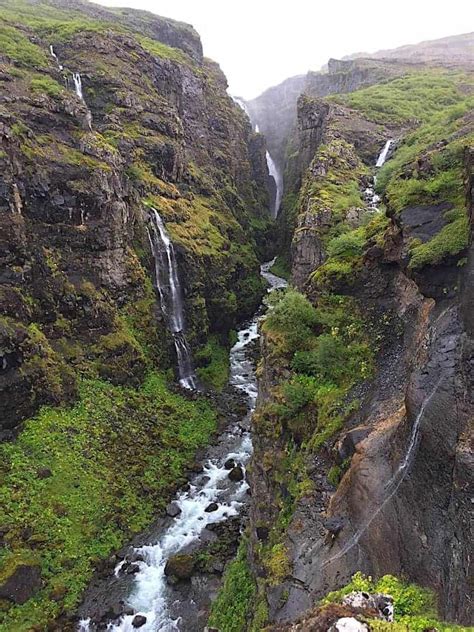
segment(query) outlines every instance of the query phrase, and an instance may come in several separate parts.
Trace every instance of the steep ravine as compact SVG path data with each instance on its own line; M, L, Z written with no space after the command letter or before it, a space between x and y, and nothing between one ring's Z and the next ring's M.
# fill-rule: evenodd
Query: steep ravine
M82 618L78 628L84 632L104 629L129 632L138 627L143 631L202 630L206 624L212 599L218 591L225 558L226 523L230 521L232 525L227 537L231 551L235 551L238 541L238 527L244 524L241 514L245 511L248 500L248 484L245 478L245 467L252 453L251 420L257 397L257 384L255 372L254 345L259 336L257 323L263 311L259 310L250 322L237 332L238 340L230 351L230 386L244 395L244 416L226 426L196 465L197 472L168 508L169 517L160 519L150 533L139 537L143 543L125 552L111 575L94 583L87 593L80 610ZM262 274L271 291L286 285L284 280L269 273L273 261L262 266ZM206 554L210 557L203 566L202 559Z

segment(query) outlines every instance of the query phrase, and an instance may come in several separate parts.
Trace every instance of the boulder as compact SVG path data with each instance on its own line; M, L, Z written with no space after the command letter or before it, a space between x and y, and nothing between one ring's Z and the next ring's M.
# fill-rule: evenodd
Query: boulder
M29 600L41 587L41 570L38 564L28 564L24 563L16 566L15 568L0 585L0 599L4 599L12 602L16 604L22 604Z
M236 465L236 463L234 459L230 458L228 459L227 459L224 465L224 468L227 470L232 470Z
M243 468L239 465L234 467L229 471L228 477L231 481L236 482L242 481L244 478L244 473Z
M209 513L217 511L218 507L218 504L214 502L212 502L206 507L205 512Z
M146 624L147 620L146 616L140 615L136 615L132 621L132 627L137 628L141 627Z
M195 563L192 555L186 554L178 554L169 558L165 566L164 572L167 577L174 577L181 580L185 580L190 578L194 570Z
M167 515L171 517L175 517L179 515L181 512L180 508L175 501L167 505L166 510Z

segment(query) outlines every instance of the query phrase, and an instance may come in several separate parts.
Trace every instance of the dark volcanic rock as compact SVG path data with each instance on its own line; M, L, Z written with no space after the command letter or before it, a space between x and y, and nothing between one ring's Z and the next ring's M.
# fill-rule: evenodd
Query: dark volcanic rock
M209 513L217 511L219 506L218 505L217 503L213 502L206 507L205 512Z
M243 469L240 465L233 467L233 469L229 471L228 477L231 481L236 482L242 481L245 477Z
M164 572L167 577L176 578L182 580L190 579L193 573L195 564L193 556L188 554L178 554L169 558L166 563Z
M181 510L177 503L173 502L168 504L166 508L166 512L170 517L174 517L178 516L181 512Z
M4 599L18 604L22 604L29 600L41 587L41 570L39 566L33 565L22 564L17 566L13 572L0 584L0 599Z
M140 615L136 615L132 621L132 626L135 628L139 628L146 624L147 620L146 616Z

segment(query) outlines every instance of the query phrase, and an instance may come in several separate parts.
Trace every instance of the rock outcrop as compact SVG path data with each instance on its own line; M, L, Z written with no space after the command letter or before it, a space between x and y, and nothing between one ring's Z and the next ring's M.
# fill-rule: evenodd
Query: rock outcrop
M176 246L184 286L189 338L195 349L206 342L210 331L225 335L237 320L253 312L262 294L257 262L264 252L270 199L261 182L266 176L264 140L256 141L244 114L226 93L226 80L216 63L203 59L199 38L191 27L139 11L114 11L79 1L38 4L21 16L16 15L14 3L3 5L9 20L6 48L0 52L1 94L0 115L1 304L0 433L5 436L43 403L56 404L74 398L76 375L92 363L101 376L120 384L140 381L146 368L139 347L125 321L136 322L153 351L156 364L164 368L173 363L173 353L150 283L152 267L145 220L147 204L158 209ZM55 24L59 28L69 19L70 29L55 36L47 19L52 5L59 12ZM82 98L75 94L72 73L80 73Z

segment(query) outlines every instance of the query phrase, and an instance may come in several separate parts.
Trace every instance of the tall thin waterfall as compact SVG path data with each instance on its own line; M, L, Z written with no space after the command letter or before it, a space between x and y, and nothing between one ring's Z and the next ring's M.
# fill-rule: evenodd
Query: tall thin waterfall
M53 57L57 64L60 71L64 70L63 69L63 66L61 65L57 56L54 50L53 45L50 45L49 48L51 56Z
M155 272L156 286L159 295L161 308L167 322L167 326L173 335L177 358L180 384L184 387L190 389L196 389L197 385L192 363L192 355L185 334L185 326L182 291L178 275L177 263L173 245L160 216L156 209L150 208L150 215L151 222L148 230L148 234L155 263Z
M386 143L379 156L376 163L376 167L378 167L378 168L383 166L387 158L388 153L393 143L393 139L389 139Z
M276 218L278 214L280 207L283 194L283 178L272 157L268 150L266 152L266 161L270 176L274 178L276 189L276 194L272 210L272 217ZM253 124L248 107L244 100L239 97L231 97L241 108L247 115L255 132L259 134L259 128L258 124Z
M269 172L270 176L274 178L275 183L276 187L276 194L274 204L272 211L272 215L275 219L277 216L280 208L283 192L283 180L282 176L270 154L268 150L266 152L266 159Z
M81 77L79 73L73 73L73 78L75 89L76 94L79 98L80 100L84 102L84 100L82 88L82 82Z

